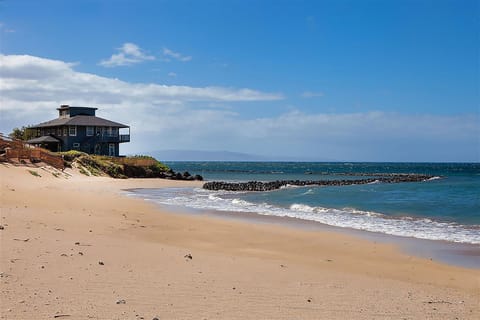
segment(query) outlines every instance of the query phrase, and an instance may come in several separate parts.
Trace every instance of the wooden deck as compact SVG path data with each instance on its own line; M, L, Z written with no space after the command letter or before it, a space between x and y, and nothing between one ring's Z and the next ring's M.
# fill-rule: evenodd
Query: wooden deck
M56 168L62 170L65 168L63 158L62 156L53 153L47 150L30 145L21 140L13 139L0 133L0 161L15 163L21 163L26 161L33 163L43 162Z

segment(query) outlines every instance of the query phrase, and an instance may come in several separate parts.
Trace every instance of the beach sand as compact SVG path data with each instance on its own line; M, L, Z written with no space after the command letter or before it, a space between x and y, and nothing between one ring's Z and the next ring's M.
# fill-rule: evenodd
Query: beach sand
M224 219L203 215L172 213L146 201L125 196L122 189L201 185L200 183L151 179L116 180L104 177L88 177L72 172L70 177L55 176L47 170L0 164L1 194L0 267L1 285L0 308L1 319L205 319L480 319L480 269L466 269L408 255L391 244L375 243L346 234ZM35 170L41 177L31 174L28 170Z

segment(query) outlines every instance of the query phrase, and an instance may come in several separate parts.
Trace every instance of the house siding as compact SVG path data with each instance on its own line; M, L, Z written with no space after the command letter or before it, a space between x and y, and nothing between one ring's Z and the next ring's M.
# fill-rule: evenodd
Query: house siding
M108 127L94 127L94 133L91 137L87 135L87 126L77 126L77 131L76 136L67 136L63 145L64 150L77 150L88 153L92 154L109 155L109 144L115 144L115 151L113 156L119 156L119 150L118 133L112 135L108 134ZM77 142L79 145L78 147L74 146ZM118 132L118 128L116 131Z
M115 147L115 151L113 156L119 156L119 152L120 136L118 132L118 128L109 129L109 127L94 127L93 135L87 135L87 126L76 126L76 135L74 136L70 135L69 126L57 126L59 127L43 128L37 130L37 137L50 135L61 141L59 149L53 151L61 151L76 150L92 154L109 155L109 144L113 144ZM111 130L111 134L109 134L109 130Z

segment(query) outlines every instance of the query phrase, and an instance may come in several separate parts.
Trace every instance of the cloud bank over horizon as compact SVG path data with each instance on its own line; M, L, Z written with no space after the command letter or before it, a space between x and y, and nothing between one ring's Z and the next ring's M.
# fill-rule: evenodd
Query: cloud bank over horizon
M352 113L307 112L298 107L286 112L280 108L277 114L266 116L247 116L242 113L242 106L247 103L261 108L262 102L277 101L280 105L286 98L285 93L265 92L252 88L235 88L214 86L196 87L184 85L165 85L154 83L135 83L90 73L79 72L74 69L79 64L28 55L0 55L0 84L1 106L0 131L7 134L14 127L39 123L56 117L56 108L62 104L99 107L98 116L131 125L132 142L121 146L121 153L138 153L165 149L204 150L225 150L263 155L284 155L303 159L328 158L344 161L479 161L480 118L478 114L437 115L378 111L373 109ZM105 66L128 64L155 59L135 45L126 43L108 60L104 60ZM188 61L192 58L167 49L166 56L181 61ZM304 98L322 96L323 92L304 92ZM211 103L219 104L221 107L210 108Z

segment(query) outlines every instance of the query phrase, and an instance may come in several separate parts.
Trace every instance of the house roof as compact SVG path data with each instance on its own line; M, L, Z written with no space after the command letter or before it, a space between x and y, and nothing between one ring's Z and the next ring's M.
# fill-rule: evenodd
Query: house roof
M60 140L52 136L48 135L47 136L43 136L28 140L27 143L31 144L44 143L56 143L61 142Z
M98 117L94 116L79 115L69 118L59 118L49 121L41 123L30 128L38 128L60 126L68 125L87 126L102 126L111 127L128 128L129 126L116 122L115 122Z

